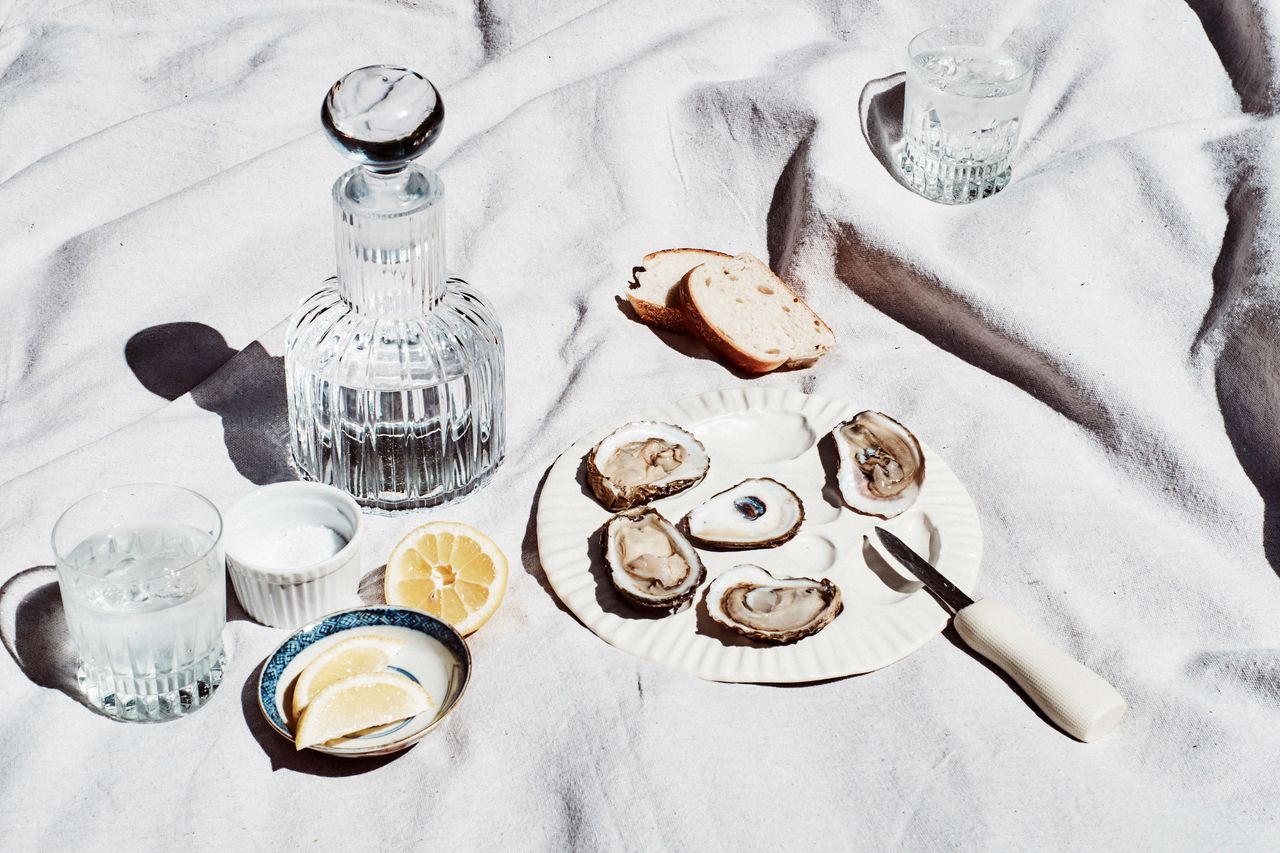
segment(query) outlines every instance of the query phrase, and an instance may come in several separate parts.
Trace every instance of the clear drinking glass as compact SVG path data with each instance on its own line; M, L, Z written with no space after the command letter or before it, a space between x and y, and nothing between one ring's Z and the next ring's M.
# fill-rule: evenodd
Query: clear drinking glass
M918 34L909 44L903 128L905 144L901 165L906 179L919 194L942 203L959 204L993 195L1007 185L1011 176L1010 156L1016 144L1032 76L1032 56L1022 44L1004 34L957 26L941 26Z
M163 484L137 484L111 488L91 495L72 505L57 522L51 536L69 631L80 658L78 678L87 700L109 717L133 721L160 721L177 718L205 704L221 681L224 659L222 632L226 619L225 574L221 545L222 519L214 505L193 491Z

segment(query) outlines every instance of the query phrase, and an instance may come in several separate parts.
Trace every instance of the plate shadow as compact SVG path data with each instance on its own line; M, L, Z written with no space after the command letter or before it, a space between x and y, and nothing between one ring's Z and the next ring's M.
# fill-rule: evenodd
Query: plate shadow
M271 762L272 772L283 769L311 775L337 778L360 775L376 770L396 760L415 748L416 744L398 752L387 755L355 758L339 758L307 749L297 750L292 743L283 738L266 722L258 705L258 682L266 660L256 666L244 683L241 692L242 714L251 733Z
M544 472L535 490L521 546L521 564L525 572L533 578L561 612L571 617L585 628L583 624L561 600L549 583L540 561L537 533L537 515L542 493L554 462ZM585 461L579 472L580 485L585 486Z

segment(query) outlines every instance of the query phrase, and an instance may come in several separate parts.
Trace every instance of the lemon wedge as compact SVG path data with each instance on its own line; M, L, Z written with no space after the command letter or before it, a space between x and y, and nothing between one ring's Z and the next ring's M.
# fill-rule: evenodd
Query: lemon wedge
M395 548L388 559L385 577L385 598L389 604L422 610L446 621L462 635L471 634L489 620L501 602L508 580L508 564L505 555L492 540L480 531L466 524L451 522L430 522L411 531Z
M293 687L292 708L294 719L298 718L314 696L330 685L355 675L383 670L404 644L404 640L386 635L372 634L362 634L332 644L305 667L295 682Z
M302 712L295 735L295 745L298 750L330 741L361 730L412 717L435 707L433 699L422 686L410 679L393 671L383 671L352 676L332 684L318 692Z

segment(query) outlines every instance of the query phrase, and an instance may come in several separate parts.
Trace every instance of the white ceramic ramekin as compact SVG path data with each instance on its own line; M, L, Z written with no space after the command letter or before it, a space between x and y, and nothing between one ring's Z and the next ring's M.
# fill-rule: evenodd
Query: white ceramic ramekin
M309 482L282 482L259 487L238 501L225 515L223 540L228 572L242 606L254 620L271 627L292 628L332 612L359 604L358 591L361 574L362 517L357 503L346 493L330 486ZM326 526L348 541L334 556L305 565L290 565L278 568L263 564L267 549L292 529L316 525Z

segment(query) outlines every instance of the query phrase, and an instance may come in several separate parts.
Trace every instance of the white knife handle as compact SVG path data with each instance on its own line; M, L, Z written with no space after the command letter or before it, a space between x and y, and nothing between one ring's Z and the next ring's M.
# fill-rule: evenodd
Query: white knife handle
M1085 742L1099 739L1115 727L1127 711L1127 703L1105 679L1048 643L998 600L983 599L956 612L954 623L960 635L970 647L996 665L1014 680L1052 721L1073 737Z

